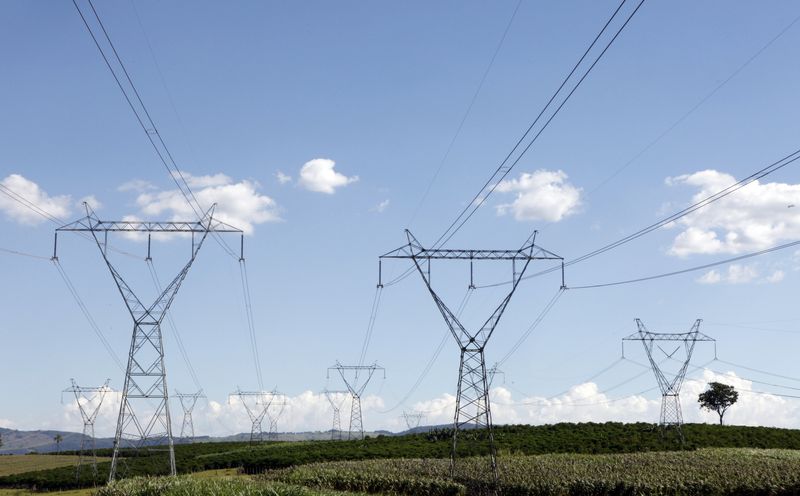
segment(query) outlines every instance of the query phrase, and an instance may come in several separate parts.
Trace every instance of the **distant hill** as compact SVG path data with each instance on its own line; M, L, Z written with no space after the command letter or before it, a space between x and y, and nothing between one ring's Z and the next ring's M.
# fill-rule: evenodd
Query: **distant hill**
M52 453L58 451L74 451L80 449L82 433L53 430L45 430L25 431L0 428L3 444L0 448L0 454ZM326 440L331 439L331 431L295 432L278 433L277 440L290 442L295 441ZM198 442L245 442L250 440L250 433L241 433L230 436L219 437L207 436L198 436L194 439ZM113 438L107 437L95 439L97 449L113 447ZM381 435L391 436L403 434L386 431L365 432L366 436L375 437ZM55 442L54 438L58 433L64 438L58 447ZM182 445L185 441L175 436L175 442ZM343 438L347 439L347 433L343 432ZM416 430L413 432L424 432L424 430ZM268 438L265 432L264 439Z

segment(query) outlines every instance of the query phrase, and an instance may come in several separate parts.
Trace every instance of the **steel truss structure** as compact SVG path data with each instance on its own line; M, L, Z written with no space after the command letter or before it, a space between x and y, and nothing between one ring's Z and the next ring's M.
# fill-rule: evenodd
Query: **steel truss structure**
M183 442L194 443L195 434L192 414L198 400L207 398L202 389L194 393L181 393L176 390L175 395L179 400L184 414L183 419L180 436Z
M411 431L419 427L421 423L426 416L424 413L415 411L413 412L408 412L404 411L401 416L405 420L408 430Z
M83 421L83 428L79 453L79 458L76 470L76 480L79 479L82 466L87 463L87 459L90 455L86 452L90 449L91 455L91 466L93 478L96 478L97 474L96 439L95 440L94 429L95 422L105 397L107 393L112 392L109 386L110 379L107 379L103 385L98 387L82 387L78 385L74 379L70 379L72 386L62 391L65 393L73 393Z
M488 382L490 388L494 384L494 380L497 375L501 375L503 378L503 382L505 385L505 372L499 369L498 365L496 362L492 367L487 370Z
M683 420L680 402L680 391L697 342L714 342L714 353L716 358L716 340L698 331L703 319L697 319L689 331L684 333L659 333L649 331L640 319L636 317L637 332L623 338L623 358L625 341L640 341L644 348L662 395L662 401L659 425L662 430L662 436L668 430L673 430L680 441L684 441L682 429ZM677 360L674 356L680 349L680 344L673 350L669 352L663 349L659 343L682 343L685 353L680 368L670 379L654 356L654 347L664 354L665 359Z
M341 409L347 397L351 393L347 390L331 390L325 389L323 393L331 406L333 413L333 420L331 434L331 440L343 440L343 435L341 427Z
M379 286L382 286L380 265L384 259L408 259L412 261L437 306L460 350L460 363L458 379L450 469L454 474L458 444L458 432L466 428L475 428L483 432L489 444L491 469L496 481L498 476L489 397L489 382L484 352L486 346L531 262L535 260L553 260L561 262L562 287L564 287L564 267L563 258L535 244L536 230L532 233L519 250L481 250L426 248L406 229L407 244L379 257ZM512 265L512 278L511 289L481 327L476 330L467 330L453 311L444 302L431 285L431 266L433 260L453 260L470 261L469 288L475 288L473 265L475 261L510 261Z
M166 444L169 458L169 473L175 476L176 470L161 326L162 321L195 260L200 249L209 233L236 233L243 237L241 230L213 218L215 204L197 222L101 221L85 202L87 216L55 230L53 259L57 261L58 234L62 232L87 232L91 234L129 312L134 323L115 437L109 481L114 480L118 467L120 448L136 448ZM190 259L152 304L147 305L140 300L108 257L108 234L115 232L147 234L147 259L151 259L151 235L190 234L192 242Z
M270 440L278 440L278 421L284 412L288 402L287 395L274 390L267 393L268 397L268 406L266 410L266 415L269 425L268 436L266 437Z
M262 443L264 439L263 432L263 422L271 403L271 397L269 392L265 391L243 391L237 388L236 392L229 394L229 404L232 397L238 397L245 409L251 422L250 444Z
M338 360L336 364L328 369L328 379L331 370L337 370L348 390L352 399L350 421L348 433L348 439L352 439L355 435L359 439L364 439L363 418L361 404L361 397L377 369L382 371L385 379L385 368L378 366L376 362L371 365L342 365ZM366 376L361 383L360 381L364 376L359 377L365 371ZM348 379L349 373L352 373L352 377Z

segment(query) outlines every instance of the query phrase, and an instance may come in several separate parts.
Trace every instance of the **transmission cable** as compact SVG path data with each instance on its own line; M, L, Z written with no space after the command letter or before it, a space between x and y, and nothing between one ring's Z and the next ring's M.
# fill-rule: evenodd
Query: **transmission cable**
M717 360L720 362L732 366L763 374L794 381L800 382L800 378L793 377L769 372L762 370L731 362L720 359Z
M515 167L544 131L612 45L643 4L645 0L640 0L620 27L550 116L513 161L508 165L510 159L522 144L548 109L565 87L625 4L627 0L623 0L611 16L561 84L538 114L534 120L483 186L437 240L434 244L435 247L442 245L449 241L485 202L503 180Z
M171 312L167 312L166 315L169 325L178 346L179 351L186 366L190 376L197 390L200 391L204 389L200 383L197 375L186 350L180 333L173 319ZM146 261L154 286L160 294L163 290L154 265L151 259L147 259Z
M254 321L251 296L249 286L249 281L246 268L246 262L243 258L240 262L240 275L242 284L243 298L247 323L249 332L250 343L251 351L255 367L258 382L260 390L264 390L262 369L257 341L257 334Z
M559 288L559 289L547 304L534 321L529 327L504 356L497 362L499 366L502 366L521 346L538 326L564 293L565 292L564 288Z
M48 261L50 260L50 257L47 257L28 253L10 249L0 247L0 252L21 256Z

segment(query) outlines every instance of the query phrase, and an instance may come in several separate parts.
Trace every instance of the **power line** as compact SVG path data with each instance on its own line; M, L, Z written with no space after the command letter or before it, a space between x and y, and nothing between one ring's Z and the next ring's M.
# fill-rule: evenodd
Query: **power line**
M795 241L766 249L731 258L689 268L650 276L614 282L569 287L568 289L590 289L629 284L669 277L706 269L766 254L800 245L800 241Z
M264 391L263 380L263 376L257 340L257 334L255 326L252 305L251 295L249 287L249 281L246 267L246 263L243 258L240 262L240 274L242 286L244 306L249 333L251 351L255 367L259 389Z
M461 132L464 125L468 118L501 49L504 43L523 0L518 1L507 23L502 35L484 72L465 112L461 119L453 136L450 141L442 158L437 167L407 225L411 226L428 196L434 183L438 177L452 150Z
M586 196L590 196L596 191L600 189L626 169L670 133L710 99L720 90L752 63L758 57L772 45L800 20L800 16L796 17L777 34L739 66L725 79L717 85L663 132L650 142L630 159L588 192Z
M627 0L623 0L611 16L586 50L522 136L503 160L487 181L437 240L433 246L437 247L451 239L483 204L507 175L509 174L548 126L608 50L643 4L644 0L640 1L617 31L550 116L513 161L508 165L510 159L522 144L552 104L592 50L625 4Z
M0 252L21 256L37 259L48 261L50 260L50 257L47 257L28 253L10 249L0 247Z
M530 335L538 326L550 311L564 293L564 288L560 288L551 299L537 317L536 319L523 334L506 354L498 361L498 365L502 366L522 345Z

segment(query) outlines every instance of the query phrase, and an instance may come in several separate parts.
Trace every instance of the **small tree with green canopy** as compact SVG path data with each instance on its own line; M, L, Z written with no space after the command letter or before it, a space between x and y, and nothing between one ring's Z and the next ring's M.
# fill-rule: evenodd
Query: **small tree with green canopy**
M717 382L712 382L708 384L708 389L700 394L698 398L701 408L716 412L719 416L719 423L723 426L723 417L729 407L736 403L739 395L733 386Z

